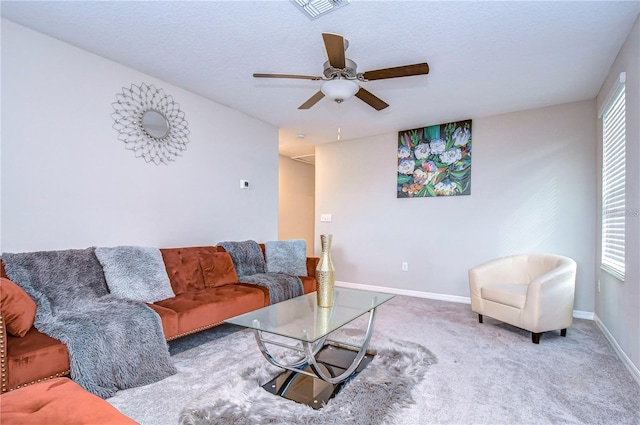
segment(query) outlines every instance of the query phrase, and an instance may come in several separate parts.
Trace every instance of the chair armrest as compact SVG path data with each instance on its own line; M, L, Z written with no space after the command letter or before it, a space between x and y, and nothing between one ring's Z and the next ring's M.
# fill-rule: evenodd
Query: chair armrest
M486 284L497 283L510 283L508 277L511 273L511 270L513 266L513 257L503 257L489 261L469 269L469 278L470 286L479 289Z
M523 318L527 323L531 323L534 329L540 321L551 320L551 317L566 317L569 324L572 316L574 303L576 272L577 267L575 261L570 259L566 259L556 268L538 277L531 282L528 287L526 300L523 312Z
M534 298L541 296L548 296L557 291L571 289L572 293L575 289L575 283L577 264L572 260L568 259L556 268L538 277L530 282L527 293L527 300L537 301Z
M481 291L483 285L499 283L513 283L508 281L513 267L514 257L502 257L484 263L469 269L469 281L470 295L472 311L483 314Z
M315 277L316 273L316 269L319 262L319 257L307 257L306 261L307 275L313 277Z

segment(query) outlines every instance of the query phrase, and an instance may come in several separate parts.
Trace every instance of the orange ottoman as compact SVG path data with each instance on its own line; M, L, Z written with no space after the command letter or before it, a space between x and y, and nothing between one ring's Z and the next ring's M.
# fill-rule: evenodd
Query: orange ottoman
M88 392L68 378L62 377L31 385L0 395L0 424L5 425L54 424L77 425L109 425L139 424L121 413L106 401Z

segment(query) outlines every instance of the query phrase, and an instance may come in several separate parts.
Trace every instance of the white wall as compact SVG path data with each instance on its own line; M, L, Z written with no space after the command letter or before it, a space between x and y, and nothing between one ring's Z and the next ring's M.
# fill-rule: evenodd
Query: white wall
M277 238L278 190L278 132L277 128L174 86L7 21L2 20L2 250L7 252L108 246L123 244L165 247L215 244L224 240L273 240ZM113 102L124 87L143 82L154 84L179 103L189 124L190 142L182 156L168 166L147 163L125 148L112 127ZM249 179L252 188L240 191L239 179Z
M594 308L595 207L596 113L594 100L502 115L473 119L472 178L470 196L396 199L397 153L397 133L358 140L343 141L316 147L316 218L322 213L333 213L333 223L316 223L316 240L321 233L333 233L332 257L336 268L336 279L344 282L463 297L469 297L467 270L473 266L494 258L518 253L545 252L569 256L578 262L578 270L575 309L592 312ZM409 262L409 272L401 272L402 261ZM425 119L424 126L437 124Z
M315 203L315 171L313 165L293 160L285 156L280 156L279 165L279 203L278 240L299 239L305 239L307 246L307 256L314 256L314 225Z
M611 89L618 81L620 72L626 72L626 88L625 92L626 110L626 194L625 192L627 213L625 221L625 264L625 282L621 281L600 269L601 248L601 203L601 179L598 180L598 225L596 233L597 260L595 270L597 279L601 281L601 291L596 293L596 303L595 310L597 317L604 326L607 334L620 348L635 366L634 373L640 384L640 219L638 215L640 208L640 139L640 47L640 17L636 22L605 80L597 98L598 106L602 105ZM601 174L602 154L601 120L597 120L601 129L598 133L598 174Z

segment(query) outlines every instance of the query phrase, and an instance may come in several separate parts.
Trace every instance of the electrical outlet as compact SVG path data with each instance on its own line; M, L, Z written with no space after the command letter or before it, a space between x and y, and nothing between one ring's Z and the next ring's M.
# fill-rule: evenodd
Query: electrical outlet
M408 272L409 268L409 266L408 262L402 262L401 268L403 272Z
M249 187L249 181L247 180L241 179L240 182L240 188L243 189L248 189Z

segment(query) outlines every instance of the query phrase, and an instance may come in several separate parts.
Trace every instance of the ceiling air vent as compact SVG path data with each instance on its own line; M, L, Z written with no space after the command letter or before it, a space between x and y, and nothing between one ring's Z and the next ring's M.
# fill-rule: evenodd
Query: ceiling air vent
M341 7L349 4L350 0L291 0L302 12L312 20L317 18Z

